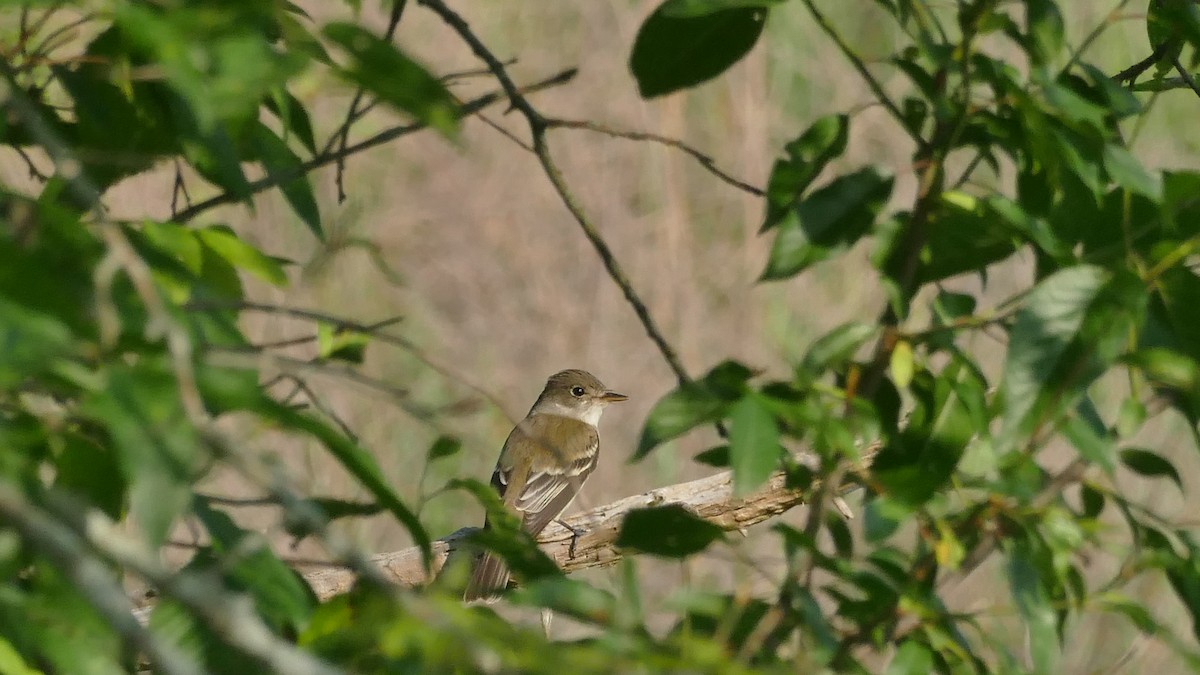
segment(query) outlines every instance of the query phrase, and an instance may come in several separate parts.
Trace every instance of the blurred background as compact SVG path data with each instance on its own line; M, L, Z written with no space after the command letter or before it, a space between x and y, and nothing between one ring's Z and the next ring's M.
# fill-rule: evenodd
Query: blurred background
M316 393L356 434L404 496L421 505L421 518L435 538L481 522L482 512L464 493L435 494L448 478L469 477L486 481L506 433L534 401L548 375L563 368L586 368L631 401L611 408L601 423L602 462L573 509L592 508L625 496L713 473L691 457L719 441L711 428L700 429L631 466L628 462L649 408L676 384L674 377L530 152L495 128L528 139L524 118L498 105L466 120L457 144L425 131L351 157L345 171L346 201L338 204L332 167L311 175L330 241L317 242L276 192L260 195L253 211L237 205L208 212L200 222L229 224L266 252L293 260L290 288L280 290L247 279L252 297L263 302L325 312L365 323L403 317L391 330L414 342L415 352L374 342L360 371L406 391L401 398L329 373L303 374ZM783 379L814 338L848 319L875 321L883 295L867 261L868 243L791 281L757 285L771 239L758 236L763 200L722 182L676 149L579 130L552 130L551 149L569 184L691 375L730 357ZM532 96L545 114L678 138L713 157L720 169L761 188L781 147L824 113L851 112L850 147L833 172L875 163L897 174L894 207L912 203L911 143L881 111L863 82L798 2L773 8L764 37L748 57L716 81L650 102L641 99L626 64L638 28L656 2L493 3L460 1L452 3L522 84L577 66L575 80ZM639 558L636 568L651 611L684 582L753 592L758 583L779 573L780 547L764 523L737 544L683 567ZM1075 47L1107 20L1110 24L1088 47L1089 55L1112 74L1149 54L1141 5L1110 16L1117 3L1063 3L1069 44ZM1151 168L1198 167L1194 94L1178 91L1159 96L1131 145ZM902 37L873 2L818 2L891 92L905 92L908 81L884 63ZM364 498L323 453L263 429L247 429L247 441L278 455L291 478L312 494ZM395 41L438 74L476 70L482 65L433 15L411 3ZM1138 639L1126 623L1101 619L1073 630L1068 661L1084 672L1105 672ZM173 170L118 185L107 200L116 217L169 216ZM341 124L353 92L312 73L293 92L312 110L319 144ZM997 631L1017 626L993 567L985 566L949 593L965 610L993 608ZM1029 278L1027 259L990 271L985 289L977 278L962 279L957 288L979 294L984 308ZM410 544L402 528L379 517L348 524L348 533L371 551L395 550ZM1146 444L1167 454L1187 478L1200 472L1183 427L1147 430ZM311 323L252 313L243 324L254 343L270 343L311 333ZM1146 581L1143 590L1183 635L1191 628L1157 582ZM489 76L457 78L451 90L464 100L498 88ZM352 128L352 143L401 120L376 110ZM442 433L462 438L462 452L427 464L427 448ZM1131 480L1127 484L1147 488L1144 501L1183 514L1178 495ZM968 346L998 367L1004 345L983 339ZM387 8L373 2L363 4L364 19L383 33ZM601 569L581 575L604 588L616 588L619 572ZM226 476L214 476L209 492L237 496L240 487ZM1139 670L1170 656L1151 645L1138 652ZM318 23L335 18L327 3L300 2ZM976 188L1007 190L1006 177L980 172ZM192 176L188 183L194 202L216 193ZM263 517L261 527L286 548L287 535ZM20 183L21 163L5 161L5 178ZM302 358L315 355L315 346L302 345L284 352ZM803 508L781 517L802 524ZM254 523L255 510L243 509L242 522Z

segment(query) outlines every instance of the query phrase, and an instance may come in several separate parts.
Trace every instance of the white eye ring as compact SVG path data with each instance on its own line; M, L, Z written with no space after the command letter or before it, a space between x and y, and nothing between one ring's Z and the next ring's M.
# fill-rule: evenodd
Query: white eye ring
M580 386L576 386L571 389L571 393L576 397L582 397L585 392L584 388Z

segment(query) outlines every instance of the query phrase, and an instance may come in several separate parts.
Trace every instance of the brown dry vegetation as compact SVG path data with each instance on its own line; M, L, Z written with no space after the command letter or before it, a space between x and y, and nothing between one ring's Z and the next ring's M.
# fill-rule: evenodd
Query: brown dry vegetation
M404 495L416 501L452 476L486 478L505 434L536 396L546 375L565 367L586 367L632 400L610 410L602 424L604 458L580 500L585 507L711 472L690 458L717 441L711 428L659 449L641 465L626 464L649 408L674 385L674 377L544 176L533 156L477 117L467 120L457 145L425 132L351 158L346 170L347 201L338 205L332 168L312 176L331 241L320 247L275 192L259 197L254 212L231 206L206 214L204 222L226 222L267 251L296 261L292 287L282 291L254 284L252 295L261 301L319 310L365 322L403 315L396 329L454 376L441 375L401 349L372 345L362 371L408 390L406 405L437 412L430 420L412 414L391 397L335 377L311 375L312 385L360 437ZM862 247L791 282L756 285L770 241L756 236L762 201L720 181L679 151L583 131L551 131L552 150L567 179L688 370L695 375L727 357L782 375L815 336L854 316L868 320L879 312L881 296ZM879 111L861 80L818 31L800 3L774 10L766 37L750 56L721 78L693 90L649 102L640 99L625 63L638 26L655 3L530 3L456 2L455 6L501 59L518 58L511 72L526 83L578 65L577 79L533 98L546 114L679 138L711 155L723 169L752 184L763 186L777 149L820 114L853 109L850 147L834 170L874 163L897 173L896 204L906 203L913 188L909 142ZM650 609L682 582L710 579L751 590L779 557L775 538L763 530L691 568L638 561ZM1139 644L1125 623L1096 620L1072 630L1067 661L1075 672L1104 672L1109 664L1133 673L1172 667L1165 649ZM1183 134L1198 105L1183 92L1162 96L1133 147L1151 167L1197 166L1197 137ZM412 5L398 30L397 42L438 72L472 70L480 65L434 16ZM247 429L247 441L278 453L290 474L314 493L353 497L350 480L320 454L263 430ZM898 38L870 2L825 3L832 17L868 61L889 54ZM115 215L168 214L172 173L166 168L120 186L107 199ZM992 608L996 621L988 630L1009 631L1020 644L1010 602L991 592L998 572L986 565L951 591L952 601L967 609ZM1112 73L1144 55L1147 43L1139 21L1121 21L1090 47ZM295 93L314 110L319 139L337 128L352 92L310 76ZM482 511L459 492L431 498L421 514L435 537L478 521ZM1186 477L1200 475L1200 465L1179 430L1158 430L1142 440L1167 454ZM389 550L409 545L400 527L375 518L352 527L355 537L370 550ZM1077 46L1111 9L1110 3L1067 3L1069 42ZM303 335L307 324L258 314L245 324L253 341L268 342ZM1020 263L991 272L984 298L1003 298L1029 271ZM463 437L464 451L425 470L425 451L443 431ZM1143 599L1159 616L1185 620L1159 582L1146 582ZM497 105L483 115L521 139L528 136L523 120ZM1141 497L1182 516L1187 510L1175 492L1161 490ZM490 78L475 76L452 89L464 99L496 87ZM362 138L396 120L376 111L353 129ZM876 71L891 91L903 91L905 80L880 64ZM620 571L591 575L601 587L620 585ZM239 487L218 477L210 490L236 496ZM972 348L1002 354L1002 346L982 340ZM1132 646L1140 651L1122 667L1114 662ZM6 179L22 173L21 165L5 161ZM306 2L316 18L323 18L320 3ZM194 180L192 198L207 197ZM485 390L499 407L471 388Z

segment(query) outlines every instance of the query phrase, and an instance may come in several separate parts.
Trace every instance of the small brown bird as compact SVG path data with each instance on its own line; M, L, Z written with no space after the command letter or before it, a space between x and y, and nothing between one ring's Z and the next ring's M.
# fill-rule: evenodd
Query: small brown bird
M523 529L535 537L570 504L596 465L599 451L598 421L607 404L627 400L627 396L609 390L594 376L584 370L564 370L550 377L543 391L527 415L509 434L496 465L491 481L506 506L520 517ZM492 598L507 586L510 573L501 559L486 552L476 563L464 595L466 601Z

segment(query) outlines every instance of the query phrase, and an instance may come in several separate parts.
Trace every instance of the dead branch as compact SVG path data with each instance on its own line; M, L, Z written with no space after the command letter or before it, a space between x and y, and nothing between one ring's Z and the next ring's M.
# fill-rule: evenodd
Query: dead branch
M619 550L615 544L621 524L626 514L635 509L668 504L683 504L696 514L728 531L739 530L761 522L803 503L819 486L816 480L807 491L788 487L783 472L776 473L758 492L743 498L734 498L732 492L732 473L728 471L705 478L656 489L562 519L565 524L551 523L538 538L541 548L566 572L611 565L632 552ZM376 555L372 560L398 585L408 587L421 586L429 581L422 566L420 548L412 548ZM354 572L338 568L305 573L304 577L321 600L349 591L355 580ZM476 528L463 528L433 543L433 574L437 574L451 553L457 549ZM572 551L573 530L578 534ZM849 483L840 492L856 487Z

